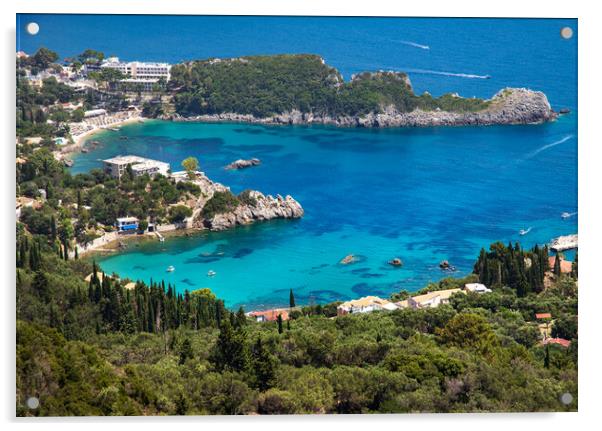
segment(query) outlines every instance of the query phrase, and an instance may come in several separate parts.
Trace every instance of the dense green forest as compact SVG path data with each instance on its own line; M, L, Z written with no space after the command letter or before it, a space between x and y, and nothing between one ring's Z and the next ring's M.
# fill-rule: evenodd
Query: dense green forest
M96 268L93 262L78 259L65 261L57 254L46 235L32 235L21 229L18 234L17 265L17 415L96 415L304 413L445 412L576 410L577 401L566 407L559 402L559 396L566 392L577 395L577 291L574 277L566 274L557 278L554 285L538 293L533 290L521 295L511 287L498 285L491 294L456 294L448 305L426 309L411 309L336 317L336 304L296 307L289 322L257 323L245 317L242 309L232 313L208 290L178 293L175 287L156 281L125 289L126 280L99 273L87 282L83 279ZM542 346L534 315L540 312L551 312L555 319L555 335L572 340L569 348L554 345ZM446 279L428 286L427 290L451 288L481 275L477 274L466 279ZM516 257L518 247L494 244L491 249ZM40 398L40 408L29 411L24 403L29 396ZM507 269L512 274L510 258Z
M176 111L183 115L210 114L230 112L264 117L290 111L294 109L307 113L326 115L362 115L371 112L379 112L384 108L392 105L400 112L409 112L415 109L432 110L438 109L459 112L483 110L489 103L480 99L468 99L449 94L434 98L428 94L415 95L406 74L397 72L364 72L346 83L338 70L326 65L318 55L276 55L244 57L227 60L214 59L176 65L172 66L170 87L174 93Z

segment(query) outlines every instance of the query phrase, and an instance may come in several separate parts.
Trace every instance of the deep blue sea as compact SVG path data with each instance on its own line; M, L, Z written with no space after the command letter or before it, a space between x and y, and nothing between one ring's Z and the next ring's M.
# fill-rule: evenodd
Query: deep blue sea
M555 236L577 232L577 217L561 220L561 212L577 212L577 20L316 18L48 15L19 15L18 28L33 20L42 28L37 36L18 34L18 48L30 52L44 45L67 57L91 47L125 59L175 62L186 59L280 53L318 53L348 78L359 71L380 69L408 71L416 92L457 92L464 96L489 97L506 85L545 91L554 109L571 108L571 114L545 125L371 130L235 124L189 124L154 121L123 127L120 132L104 131L93 138L102 142L98 150L77 156L73 173L99 167L101 158L130 153L169 161L176 170L183 158L194 154L209 177L231 187L235 193L250 187L268 193L292 194L307 211L302 220L268 222L221 233L211 233L147 243L101 261L102 269L135 279L163 279L176 284L179 291L209 287L231 307L245 305L247 309L288 304L288 288L293 288L299 303L320 303L372 294L384 296L401 289L415 290L446 275L436 265L445 258L458 268L457 276L469 273L481 247L495 241L519 241L526 246L545 243ZM237 158L260 157L262 166L235 172L223 170L223 166ZM347 254L358 254L360 261L348 266L337 264ZM403 259L404 267L396 270L385 263L394 256ZM567 41L559 33L563 26L572 26L575 36ZM528 235L520 236L518 230L532 227ZM172 274L164 271L169 264L177 268ZM218 274L207 278L209 269Z

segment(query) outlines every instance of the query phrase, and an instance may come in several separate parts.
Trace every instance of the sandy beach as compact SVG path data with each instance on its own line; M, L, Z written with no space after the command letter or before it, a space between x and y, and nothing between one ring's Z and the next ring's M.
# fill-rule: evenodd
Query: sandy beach
M123 119L117 119L113 116L103 116L109 120L106 125L98 125L94 124L89 121L84 122L87 126L91 126L92 128L82 133L71 135L73 143L63 147L55 153L57 159L61 160L76 152L80 151L84 144L90 137L99 132L105 130L109 127L119 127L145 119L137 113L134 113L133 115Z

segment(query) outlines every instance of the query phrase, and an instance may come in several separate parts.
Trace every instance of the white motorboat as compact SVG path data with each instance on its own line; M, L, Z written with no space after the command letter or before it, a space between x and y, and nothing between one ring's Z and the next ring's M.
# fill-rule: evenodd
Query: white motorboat
M561 215L562 220L563 219L567 219L577 214L576 212L571 213L567 212L563 212Z
M522 229L519 231L519 235L523 236L527 234L531 231L532 228L530 226L529 228L525 230L526 229Z
M212 277L216 275L216 272L212 270L209 270L207 274L207 276Z
M171 272L175 271L175 267L171 265L169 267L168 265L167 272Z

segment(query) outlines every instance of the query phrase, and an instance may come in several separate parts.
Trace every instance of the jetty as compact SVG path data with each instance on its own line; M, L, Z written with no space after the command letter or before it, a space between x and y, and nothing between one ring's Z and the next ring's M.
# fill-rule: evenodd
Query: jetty
M548 245L550 249L557 252L561 252L561 251L574 249L578 248L578 234L571 234L573 235L560 236L552 240Z

